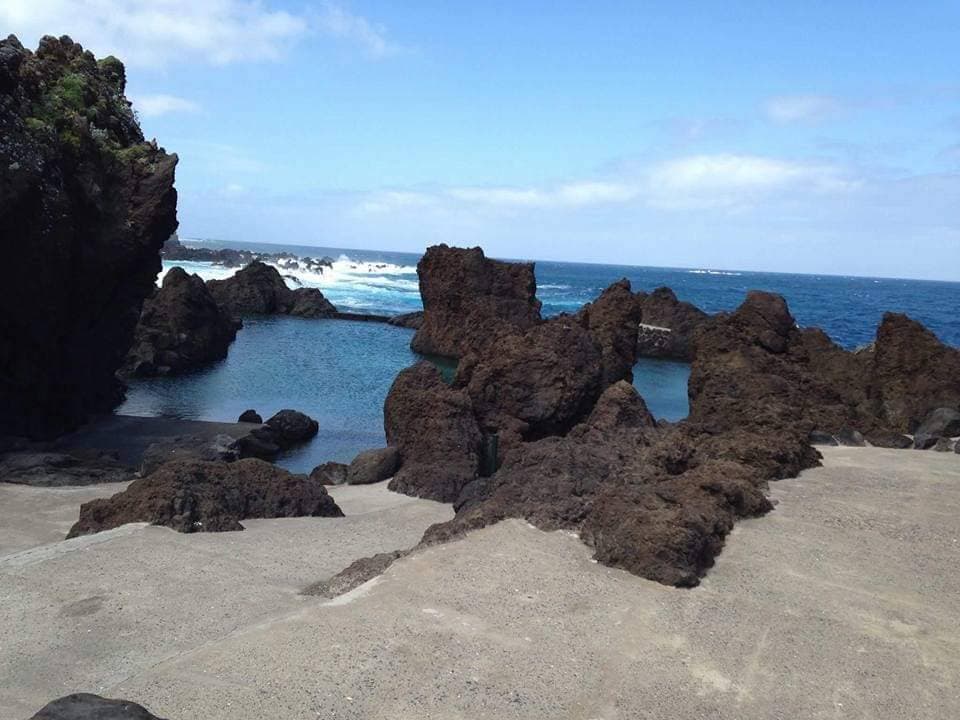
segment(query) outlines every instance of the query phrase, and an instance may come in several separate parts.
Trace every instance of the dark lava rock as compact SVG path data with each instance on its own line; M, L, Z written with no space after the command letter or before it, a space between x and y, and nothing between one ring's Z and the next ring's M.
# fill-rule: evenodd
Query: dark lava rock
M941 408L960 409L960 350L945 345L921 324L902 314L886 313L878 329L873 353L868 392L871 409L889 429L907 433L914 432L931 411Z
M254 261L229 278L207 281L207 286L215 300L230 313L237 316L249 314L283 314L314 318L331 317L337 310L316 288L300 288L294 291L288 287L277 269L260 261Z
M465 485L477 478L481 438L470 397L465 391L447 386L436 366L424 361L399 373L392 385L385 402L384 421L387 443L399 449L401 465L389 485L390 490L444 502L454 502Z
M0 433L48 439L76 427L94 413L109 411L122 399L123 386L115 376L130 346L143 300L153 291L161 265L158 251L177 226L174 170L178 159L144 138L125 95L124 65L111 56L100 61L69 38L43 37L36 54L24 49L13 36L0 42L0 244L3 249L0 284Z
M81 506L79 519L69 532L70 537L98 532L133 522L145 522L169 527L183 533L242 530L241 520L249 518L267 518L313 516L339 517L343 514L321 484L257 459L245 459L230 463L191 461L168 462L146 477L135 481L124 491L109 498L90 501Z
M843 428L835 436L839 445L851 447L862 447L866 446L866 441L863 435L853 428Z
M372 449L359 453L350 464L347 473L347 483L352 485L377 483L392 478L398 467L400 460L400 455L396 446L377 449Z
M238 417L238 422L245 423L262 424L264 419L253 409L247 409Z
M601 386L604 388L620 380L632 380L632 369L634 365L640 317L640 308L631 290L630 281L623 279L605 289L597 299L583 307L577 314L577 318L601 351Z
M926 450L935 446L941 439L941 437L936 435L922 434L918 434L914 436L913 447L920 450Z
M318 422L302 412L290 409L282 409L266 421L265 426L273 432L281 448L287 448L306 441L317 435L319 427Z
M93 694L77 693L50 702L29 720L162 720L137 703L125 700L107 699Z
M75 449L68 451L21 451L9 453L0 457L0 482L46 487L77 486L130 481L134 479L134 469L121 464L115 454L91 450Z
M906 435L891 431L881 431L870 432L866 437L867 441L872 445L876 447L896 449L905 449L913 447L913 439Z
M839 444L836 437L833 434L817 430L810 431L809 438L811 445L836 446Z
M226 357L228 349L241 325L218 305L199 276L189 274L181 268L173 267L165 275L162 286L154 295L146 300L135 333L134 342L127 356L124 372L139 376L177 374Z
M933 435L945 437L953 437L960 436L960 412L952 408L941 407L931 411L924 419L916 430L916 435Z
M417 311L409 313L394 316L387 321L391 325L417 330L422 326L424 313L421 311Z
M239 458L239 450L237 440L230 435L220 434L212 438L195 435L165 438L149 445L144 452L140 469L141 476L146 477L164 464L176 460L190 460L214 462L233 462Z
M937 440L932 449L939 452L953 452L955 448L955 442L953 439L946 437L942 437Z
M536 284L533 263L510 263L487 259L481 248L463 249L440 245L428 248L417 267L421 295L424 307L422 322L411 342L411 348L418 353L460 358L470 352L481 350L493 344L503 335L528 329L540 322L540 303L536 298Z
M314 467L308 476L313 480L319 482L324 485L339 485L347 483L347 474L349 466L347 464L336 462L327 462Z
M636 349L636 356L672 359L687 362L692 360L693 350L692 343L695 330L709 318L707 314L691 303L679 301L673 291L666 287L661 287L648 294L640 292L636 296L636 301L640 311L640 321L643 325L639 334Z

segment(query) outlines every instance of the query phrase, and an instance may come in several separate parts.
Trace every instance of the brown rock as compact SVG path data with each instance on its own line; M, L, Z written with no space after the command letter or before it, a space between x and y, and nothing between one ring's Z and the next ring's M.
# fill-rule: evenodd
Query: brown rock
M294 291L289 288L276 268L257 260L238 271L230 278L207 281L207 286L215 300L230 313L235 316L250 314L286 314L312 318L331 317L337 310L316 288L300 288Z
M594 301L583 307L577 314L578 319L601 351L601 384L604 388L620 380L632 381L632 369L636 361L636 348L641 311L628 280L624 279L611 285Z
M640 322L645 326L638 337L636 356L672 359L687 362L692 360L693 352L692 345L694 333L709 318L707 314L691 303L679 301L673 291L665 286L648 293L637 293L637 304L640 310ZM656 331L657 327L669 332Z
M403 370L396 378L385 401L384 419L387 442L399 450L401 465L389 486L391 490L444 502L454 502L464 486L477 478L481 438L468 393L445 384L439 371L431 363L421 362L413 367Z
M324 485L339 485L347 483L347 473L349 465L337 462L327 462L314 467L308 476L313 480L319 482Z
M349 465L347 473L347 483L352 485L377 483L392 478L399 465L400 455L396 447L386 447L388 448L372 449L359 453Z
M195 461L177 461L166 463L149 476L133 482L126 490L109 498L90 501L81 506L79 519L69 532L68 537L93 533L133 522L145 522L169 527L183 533L242 530L241 520L249 518L268 518L310 516L339 517L343 514L321 484L256 459L245 459L230 463Z
M509 263L487 259L480 248L464 249L441 245L428 248L417 267L424 308L422 322L411 342L412 349L419 353L461 358L468 353L484 349L497 341L503 335L528 329L540 322L540 303L536 298L536 284L533 263Z
M140 705L131 701L109 699L86 693L79 693L66 696L51 702L30 718L30 720L162 720Z

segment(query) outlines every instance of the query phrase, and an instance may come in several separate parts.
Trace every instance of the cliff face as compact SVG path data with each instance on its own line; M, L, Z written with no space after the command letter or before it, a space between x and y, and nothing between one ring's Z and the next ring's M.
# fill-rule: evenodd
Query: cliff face
M79 425L89 414L111 409L122 397L122 385L114 378L132 341L142 302L151 291L160 268L159 249L177 227L174 171L178 158L144 139L125 94L125 67L112 56L99 60L68 38L44 37L35 53L25 50L14 36L0 42L0 245L3 253L0 284L0 433L48 437Z

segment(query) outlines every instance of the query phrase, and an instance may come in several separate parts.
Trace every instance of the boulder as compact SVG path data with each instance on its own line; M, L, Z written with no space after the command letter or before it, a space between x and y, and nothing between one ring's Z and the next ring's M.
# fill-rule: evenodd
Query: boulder
M207 281L207 286L215 300L230 313L235 316L254 314L283 314L314 318L329 317L336 313L336 308L315 288L290 289L277 269L259 260L255 260L229 278Z
M92 414L110 411L123 398L123 387L116 375L131 344L143 301L153 290L161 267L159 249L177 227L174 176L177 158L144 138L125 95L125 67L113 57L99 60L68 37L43 37L36 53L28 51L12 36L0 42L0 209L0 245L3 249L0 284L0 433L48 439L79 426Z
M843 428L835 436L839 445L851 447L863 447L866 445L866 441L863 435L853 428Z
M51 702L30 718L30 720L162 720L140 705L131 701L110 699L87 693L79 693L66 696Z
M347 473L347 483L352 485L377 483L392 478L399 465L400 455L396 447L388 447L377 449L372 449L359 453L350 464Z
M388 323L394 326L417 330L423 325L423 311L417 311L395 316L389 319Z
M132 482L126 490L111 497L94 500L81 505L79 521L71 528L68 537L94 533L132 522L144 522L165 526L184 533L242 530L241 520L249 518L266 518L310 516L340 517L342 512L321 484L257 459L245 459L230 463L189 460L168 462L146 477Z
M960 350L945 345L921 324L902 314L886 313L878 329L872 357L868 390L868 399L872 411L889 429L907 433L914 433L931 412L939 408L960 409Z
M134 469L120 463L116 454L92 450L74 449L70 450L21 450L0 456L0 482L45 487L79 486L106 483L128 482L134 479Z
M955 437L960 435L960 411L946 407L942 407L933 410L927 414L916 430L916 436L922 436Z
M880 431L870 432L866 437L867 441L872 445L876 447L896 449L905 449L913 447L913 439L906 435L891 431Z
M440 245L428 248L417 267L421 296L424 308L421 324L411 342L411 348L418 353L458 358L491 346L503 335L529 329L540 322L540 303L536 298L536 284L533 263L510 263L487 259L480 248L464 249Z
M239 449L237 439L227 434L219 434L212 438L197 435L179 436L162 439L149 445L145 450L141 461L140 474L145 477L151 474L165 463L177 460L190 460L214 462L233 462L239 458Z
M835 446L839 445L837 438L833 434L818 430L810 431L809 440L812 445Z
M235 320L218 305L199 276L189 274L180 267L173 267L166 274L161 288L145 301L134 336L134 342L128 353L123 370L127 374L141 376L176 374L195 369L213 361L225 358L230 344L234 340L241 323Z
M401 464L388 487L394 491L444 502L454 502L463 488L477 477L481 444L481 433L476 421L470 397L464 390L451 387L444 382L439 370L430 363L424 361L400 372L391 387L385 402L384 421L387 442L399 451Z
M309 476L311 479L324 485L340 485L347 483L347 474L349 466L347 464L336 462L327 462L314 467Z
M243 423L262 424L264 419L253 409L247 409L239 417L237 422Z
M319 427L318 422L304 413L290 409L283 409L278 412L268 419L265 424L266 428L273 432L279 446L284 449L304 442L317 435Z
M628 280L624 279L606 288L596 300L584 306L577 314L577 319L587 331L601 352L601 386L604 388L620 380L632 381L632 369L636 361L636 349L639 324L641 313Z
M636 348L636 357L646 357L661 358L690 362L693 355L693 338L697 328L709 318L707 314L691 303L679 301L673 291L666 287L661 287L648 294L641 292L636 294L636 301L639 309L641 326Z
M938 452L953 452L957 443L952 438L942 437L937 440L932 449Z

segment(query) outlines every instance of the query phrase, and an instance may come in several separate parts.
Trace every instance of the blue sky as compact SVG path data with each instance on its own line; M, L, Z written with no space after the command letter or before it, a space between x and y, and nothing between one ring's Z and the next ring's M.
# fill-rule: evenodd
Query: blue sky
M179 177L181 236L416 251L436 242L484 246L491 255L641 264L912 277L960 280L960 2L647 3L643 2L393 2L361 0L304 3L230 0L6 0L0 7L0 27L33 46L42 33L67 33L98 54L115 53L128 63L129 91L147 134L180 155Z

